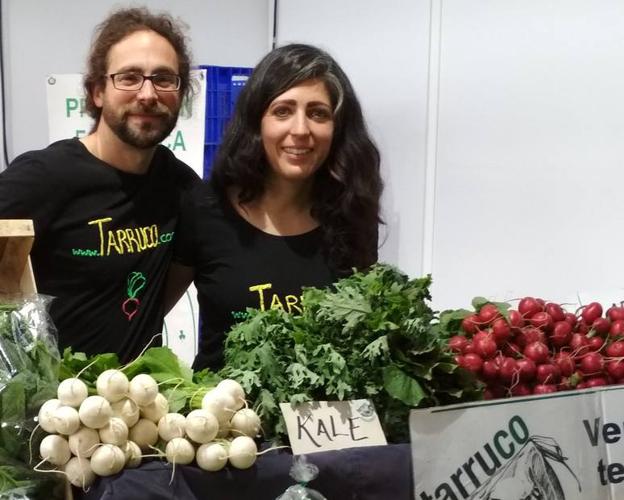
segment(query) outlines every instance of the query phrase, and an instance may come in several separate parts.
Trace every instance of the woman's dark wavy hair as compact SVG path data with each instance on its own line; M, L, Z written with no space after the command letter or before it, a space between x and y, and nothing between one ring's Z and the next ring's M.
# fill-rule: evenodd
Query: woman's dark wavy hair
M219 194L224 195L229 187L235 186L240 190L239 201L245 204L263 195L268 167L261 136L261 120L270 103L278 96L299 83L312 79L323 81L329 93L334 113L334 130L331 148L325 163L316 173L313 191L312 215L319 221L323 231L324 246L330 262L338 273L347 273L354 267L362 270L377 261L377 246L378 224L382 222L380 216L380 198L383 186L380 174L380 159L379 152L369 136L361 108L353 88L344 72L330 55L316 47L302 44L291 44L273 50L259 62L239 96L234 114L227 128L213 168L211 181Z
M85 107L88 114L98 122L101 114L101 109L96 106L93 99L93 93L98 85L105 83L108 64L108 57L111 47L129 35L141 30L152 30L167 40L173 47L177 55L181 80L180 94L183 98L190 89L190 74L191 56L184 30L186 26L180 21L175 20L167 13L152 14L145 6L140 8L130 8L117 10L96 27L87 63L87 68L83 80L83 85L86 97Z

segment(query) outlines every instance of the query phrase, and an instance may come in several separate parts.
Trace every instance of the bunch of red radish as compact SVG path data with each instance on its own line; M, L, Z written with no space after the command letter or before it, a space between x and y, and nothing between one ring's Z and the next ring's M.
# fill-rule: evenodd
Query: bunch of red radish
M487 386L483 396L487 399L552 393L562 390L580 389L624 383L624 307L615 305L607 310L603 317L603 307L595 301L577 310L578 315L564 310L561 305L531 297L521 299L516 310L505 308L493 303L487 303L474 313L466 316L461 323L461 334L449 338L449 348L455 352L458 365L474 373Z

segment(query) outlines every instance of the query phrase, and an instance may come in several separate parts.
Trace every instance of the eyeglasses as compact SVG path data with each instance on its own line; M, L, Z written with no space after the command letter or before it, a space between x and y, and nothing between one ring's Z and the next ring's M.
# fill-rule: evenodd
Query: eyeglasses
M172 92L180 89L181 81L180 75L165 73L149 75L143 75L139 73L127 72L129 73L119 73L106 75L111 78L114 88L125 91L137 91L141 89L146 80L151 81L155 90L165 92Z

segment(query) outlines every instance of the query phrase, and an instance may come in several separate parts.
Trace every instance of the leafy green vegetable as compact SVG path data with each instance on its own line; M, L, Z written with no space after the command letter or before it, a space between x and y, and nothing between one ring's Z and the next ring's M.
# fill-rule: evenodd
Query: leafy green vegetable
M51 499L63 497L62 481L57 477L31 471L35 462L30 462L29 440L36 426L35 418L42 403L55 396L58 383L59 357L55 338L49 330L51 325L47 317L45 299L40 296L10 304L0 304L0 497L23 498L44 498ZM32 448L37 449L44 432L33 434Z
M234 326L227 336L225 351L226 365L219 375L237 379L247 392L263 422L263 427L270 438L280 437L286 430L278 407L281 402L297 403L316 400L372 399L389 439L404 440L408 437L408 413L410 408L454 403L479 399L481 389L476 380L455 364L452 354L446 348L446 337L428 303L431 278L410 279L391 265L375 265L367 272L360 272L339 281L328 289L307 288L303 294L304 313L297 316L278 310L257 311L249 309L247 320Z

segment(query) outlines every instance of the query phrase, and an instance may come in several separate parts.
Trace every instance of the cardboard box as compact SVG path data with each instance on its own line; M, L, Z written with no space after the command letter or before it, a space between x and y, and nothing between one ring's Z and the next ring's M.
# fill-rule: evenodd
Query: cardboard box
M0 220L0 299L17 295L28 295L37 292L29 255L34 241L34 229L32 220Z

